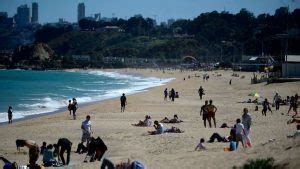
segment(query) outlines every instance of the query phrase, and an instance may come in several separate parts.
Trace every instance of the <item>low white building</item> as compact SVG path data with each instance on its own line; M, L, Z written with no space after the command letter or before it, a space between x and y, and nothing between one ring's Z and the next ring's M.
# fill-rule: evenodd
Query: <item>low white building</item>
M72 58L74 62L82 63L83 62L90 62L91 59L89 55L72 55Z
M300 55L288 55L287 54L285 63L282 64L282 76L285 77L298 77L299 79L300 75Z

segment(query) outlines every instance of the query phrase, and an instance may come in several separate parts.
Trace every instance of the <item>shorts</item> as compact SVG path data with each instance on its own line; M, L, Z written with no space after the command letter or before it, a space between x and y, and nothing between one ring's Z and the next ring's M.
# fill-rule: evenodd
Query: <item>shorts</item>
M243 142L243 136L240 134L236 134L236 142L240 141Z
M215 112L208 112L208 118L215 117Z
M125 107L125 103L121 103L121 107Z
M83 132L81 141L84 142L89 141L91 136L91 134L89 133L84 133Z
M204 120L208 119L208 114L203 114L202 117L203 121Z

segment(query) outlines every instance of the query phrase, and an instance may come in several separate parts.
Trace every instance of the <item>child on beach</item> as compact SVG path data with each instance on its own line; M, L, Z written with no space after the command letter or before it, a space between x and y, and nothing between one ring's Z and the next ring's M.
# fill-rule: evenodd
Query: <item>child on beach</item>
M242 142L242 145L245 149L244 136L246 135L245 133L244 126L241 122L241 119L237 119L236 122L235 127L236 125L236 148L238 148L239 141L240 142Z
M270 104L267 99L265 99L262 104L263 108L262 111L262 115L265 115L266 117L266 113L268 109L272 114L272 111L270 107Z
M69 99L68 110L71 116L72 106L71 99L70 101Z
M200 150L206 150L206 148L204 144L205 141L204 138L201 138L199 143L198 144L195 148L195 151Z

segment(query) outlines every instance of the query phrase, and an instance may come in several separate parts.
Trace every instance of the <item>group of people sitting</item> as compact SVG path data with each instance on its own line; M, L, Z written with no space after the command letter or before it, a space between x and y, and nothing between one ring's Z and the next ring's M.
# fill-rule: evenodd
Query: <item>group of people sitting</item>
M229 136L223 136L218 133L213 133L210 138L208 142L208 143L212 143L216 140L219 142L230 142L229 147L224 148L224 151L235 151L238 147L240 141L241 143L244 148L252 146L250 136L250 131L252 122L252 118L250 114L248 113L248 109L244 107L243 111L242 120L241 119L237 119L235 124L230 130ZM195 150L205 150L206 148L204 144L205 141L204 138L200 138L200 143L196 146ZM228 128L227 124L223 123L225 124L222 124L221 128Z
M178 119L178 115L176 113L173 118L170 119L166 117L159 122L157 121L158 120L154 121L154 125L155 131L149 131L148 133L152 135L160 134L165 133L183 133L184 131L179 129L179 128L173 126L170 128L169 129L165 128L163 124L161 123L180 123L184 121ZM141 120L137 123L136 124L132 124L133 126L146 127L150 127L152 125L151 116L147 115L146 114L144 122Z

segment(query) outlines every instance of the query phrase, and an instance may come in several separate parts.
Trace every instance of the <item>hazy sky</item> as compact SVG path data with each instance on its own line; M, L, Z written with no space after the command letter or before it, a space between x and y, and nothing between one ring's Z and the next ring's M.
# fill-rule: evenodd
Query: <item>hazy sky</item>
M158 22L165 21L170 18L178 19L179 18L193 18L204 12L210 12L215 10L220 11L226 10L232 13L237 13L242 8L246 8L255 14L267 13L274 14L275 10L280 7L289 5L291 12L296 8L300 8L300 0L0 0L0 11L8 12L8 16L13 16L16 12L18 5L27 4L31 6L31 2L38 2L39 6L39 23L53 22L57 22L59 18L63 18L68 21L73 22L77 22L77 6L79 2L84 2L86 7L86 16L90 16L95 13L101 13L102 17L112 17L114 13L114 17L128 18L136 14L141 14L145 17L156 18Z

